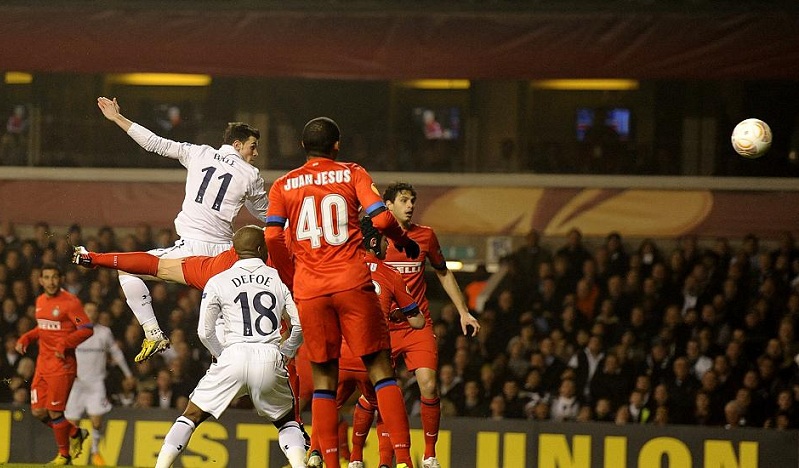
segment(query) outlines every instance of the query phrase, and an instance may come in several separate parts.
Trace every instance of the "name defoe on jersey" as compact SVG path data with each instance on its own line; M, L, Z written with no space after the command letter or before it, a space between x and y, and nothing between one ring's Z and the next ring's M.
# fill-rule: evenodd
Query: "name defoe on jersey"
M269 286L271 282L271 278L263 275L254 275L242 275L236 278L232 278L231 281L235 287L238 287L245 284L261 284L265 286Z

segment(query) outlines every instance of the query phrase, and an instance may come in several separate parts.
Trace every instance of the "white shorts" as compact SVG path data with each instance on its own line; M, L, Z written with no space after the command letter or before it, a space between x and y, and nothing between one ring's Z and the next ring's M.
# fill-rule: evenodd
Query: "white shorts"
M268 344L238 343L225 348L217 362L212 364L190 396L190 401L204 411L211 414L218 419L232 401L241 396L249 394L258 414L272 421L278 420L292 409L294 398L288 383L288 374L277 345Z
M109 412L113 408L107 398L105 384L103 380L91 381L83 381L77 378L74 382L68 398L64 414L68 420L78 420L82 418L85 413L91 416L101 416Z
M232 247L232 242L216 243L182 238L177 240L173 246L166 248L153 249L147 252L160 258L181 258L191 256L215 256L227 250Z

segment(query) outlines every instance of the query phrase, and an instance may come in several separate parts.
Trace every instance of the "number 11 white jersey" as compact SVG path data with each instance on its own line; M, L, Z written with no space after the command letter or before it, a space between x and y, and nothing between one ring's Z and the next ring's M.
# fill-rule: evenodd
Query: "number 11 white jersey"
M294 355L302 340L300 324L296 306L288 289L278 276L277 270L267 266L260 258L238 260L231 268L212 277L207 283L202 296L198 329L198 336L213 355L218 357L226 347L238 343L265 343L279 345L281 340L281 319L286 318L292 327L291 335L281 347L281 352L290 357ZM217 318L221 315L223 319L223 343L217 338L216 329Z
M181 211L177 216L174 222L177 234L182 238L219 243L230 242L233 234L233 221L243 205L255 216L265 222L265 214L268 202L263 180L258 169L245 161L231 145L222 145L218 150L210 146L176 142L159 136L142 126L134 123L127 133L144 149L179 161L187 170L184 198Z

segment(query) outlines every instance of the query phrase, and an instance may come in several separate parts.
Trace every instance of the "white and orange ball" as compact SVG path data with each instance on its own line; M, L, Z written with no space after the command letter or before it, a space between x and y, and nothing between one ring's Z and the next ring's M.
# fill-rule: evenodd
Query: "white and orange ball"
M752 159L758 158L765 154L771 146L772 140L772 133L769 125L763 121L756 118L749 118L738 123L734 129L731 136L731 141L733 149L741 156Z

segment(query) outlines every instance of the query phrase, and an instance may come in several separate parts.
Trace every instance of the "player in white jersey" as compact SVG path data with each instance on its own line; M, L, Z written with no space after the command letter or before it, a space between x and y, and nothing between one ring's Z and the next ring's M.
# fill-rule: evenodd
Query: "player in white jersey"
M190 400L184 413L175 422L165 438L157 459L156 468L169 468L187 444L195 428L210 416L219 418L232 400L248 393L258 414L273 422L278 429L279 443L293 468L305 467L305 440L299 424L294 418L294 398L288 382L287 361L294 356L302 341L302 333L296 306L286 285L280 280L277 271L264 263L267 253L262 229L255 226L246 226L237 231L233 239L233 245L240 258L231 268L216 275L209 280L203 292L198 329L198 337L216 359L190 396ZM280 323L283 317L291 324L290 334L281 345ZM222 343L216 334L216 323L220 315L224 322L224 335Z
M232 222L243 206L264 223L268 199L260 172L250 162L258 156L257 146L260 135L258 130L240 122L229 123L223 135L223 144L218 150L210 146L177 142L160 137L144 127L131 121L122 115L116 98L98 97L98 106L107 119L114 122L144 149L179 161L187 170L184 202L174 222L179 239L173 247L148 252L162 258L179 258L198 255L214 256L229 248L233 232ZM134 359L138 363L169 347L169 341L158 325L152 306L149 290L141 278L120 272L119 279L129 305L145 332L142 350Z
M99 443L103 435L103 416L110 411L112 407L107 398L105 383L107 371L108 356L118 366L126 378L132 378L133 375L126 361L123 353L117 344L110 329L103 325L97 323L98 313L97 303L86 302L83 309L94 324L94 334L79 345L75 350L77 361L77 375L69 395L64 414L76 426L83 415L87 414L92 425L92 441L89 461L94 465L103 466L104 462L99 452Z

